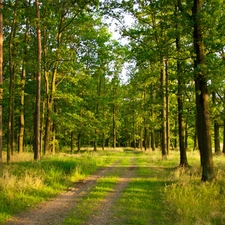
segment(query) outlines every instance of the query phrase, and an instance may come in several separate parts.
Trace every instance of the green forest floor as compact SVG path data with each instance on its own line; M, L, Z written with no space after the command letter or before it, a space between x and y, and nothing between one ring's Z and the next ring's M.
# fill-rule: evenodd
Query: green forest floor
M225 201L224 168L224 156L216 156L214 160L217 179L214 183L204 183L200 182L201 174L199 166L199 152L188 152L189 162L192 166L188 169L178 168L179 160L179 152L173 150L166 160L161 158L160 151L152 152L135 151L130 149L118 149L114 151L110 150L96 152L88 152L78 155L60 155L43 158L40 162L18 160L10 165L3 165L0 177L1 181L0 208L0 218L2 223L7 224L90 224L96 225L105 224L111 225L115 224L172 225L225 224L225 213L224 205Z

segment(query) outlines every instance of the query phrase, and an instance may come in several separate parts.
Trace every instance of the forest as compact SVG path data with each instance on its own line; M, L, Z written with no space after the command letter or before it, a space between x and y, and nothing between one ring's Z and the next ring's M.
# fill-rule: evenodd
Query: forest
M179 0L90 0L44 0L0 0L0 127L0 162L3 162L3 153L6 152L7 162L10 162L15 152L33 151L35 160L40 160L41 156L55 153L69 147L69 152L80 152L81 147L91 147L96 152L97 148L114 147L130 147L144 150L160 148L163 158L167 157L172 149L178 149L180 153L180 166L184 167L189 166L186 151L200 150L203 181L210 181L215 178L213 166L213 154L225 153L225 87L224 83L225 53L225 4L223 0L193 0L189 1ZM120 39L114 39L110 23L114 25L120 34Z

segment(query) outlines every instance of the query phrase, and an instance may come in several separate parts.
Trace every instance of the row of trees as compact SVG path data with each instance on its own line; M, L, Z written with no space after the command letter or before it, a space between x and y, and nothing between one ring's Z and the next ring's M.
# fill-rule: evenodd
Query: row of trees
M97 147L114 146L124 146L155 149L161 147L163 157L167 156L171 147L180 149L180 166L188 166L186 151L190 144L195 148L200 148L203 181L214 179L212 155L211 131L214 135L215 152L220 153L220 139L219 128L224 125L224 100L225 96L223 66L224 68L224 2L216 0L201 1L195 0L188 2L180 0L167 1L148 0L98 1L78 1L48 0L44 1L18 0L5 1L1 4L0 26L2 22L2 13L4 37L2 73L0 68L0 78L3 73L3 99L1 103L3 107L3 144L7 149L7 159L9 163L17 145L19 153L23 151L25 146L33 146L35 160L39 159L41 154L53 153L65 146L71 145L71 151L80 150L82 146L92 146L96 151ZM123 45L112 39L111 35L103 21L104 16L112 17L120 22L121 35L125 37L129 44ZM126 83L121 82L121 75L125 62L128 62L126 70L130 78ZM127 27L125 21L127 14L133 18L133 26ZM0 59L2 46L0 36Z
M120 96L120 85L119 78L124 60L125 48L112 39L107 27L102 21L102 14L99 10L98 1L82 1L78 2L58 1L45 1L41 2L29 0L30 1L4 1L2 14L4 19L4 52L3 75L4 79L3 90L3 128L4 145L7 149L7 161L10 162L11 158L17 147L19 152L23 152L25 146L32 145L34 150L34 158L38 160L41 154L55 153L56 147L71 144L71 151L75 146L75 139L80 152L81 143L94 145L95 151L100 141L103 149L107 140L111 145L116 146L117 109Z
M160 130L161 139L160 143L163 157L167 155L174 139L174 131L178 131L179 138L180 158L180 166L188 166L186 153L188 136L192 135L194 146L199 148L201 157L201 164L203 169L202 176L203 181L214 179L212 152L211 133L214 133L214 145L216 154L220 152L220 141L219 128L224 125L224 76L223 72L224 64L224 1L211 0L207 1L198 0L188 1L177 0L171 1L158 1L154 0L146 1L108 1L109 8L114 10L112 15L121 15L120 10L124 11L135 18L135 23L129 28L122 26L122 34L130 39L129 48L131 52L130 61L134 66L130 72L131 76L131 81L129 85L133 90L137 90L136 95L131 97L142 104L141 116L145 142L146 133L150 132L153 139L156 129ZM225 143L223 150L225 153ZM212 116L210 120L210 112Z

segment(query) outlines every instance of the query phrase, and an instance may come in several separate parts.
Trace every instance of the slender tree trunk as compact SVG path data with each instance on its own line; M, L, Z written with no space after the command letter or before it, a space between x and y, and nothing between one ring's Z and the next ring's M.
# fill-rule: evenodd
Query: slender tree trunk
M10 162L11 160L11 155L13 155L14 151L14 139L15 135L14 128L14 94L15 70L15 62L14 47L15 49L14 43L14 39L16 34L17 14L17 10L18 0L16 0L13 12L13 18L10 35L9 42L9 63L10 79L9 98L9 102L8 121L8 131L7 150L7 162Z
M195 67L196 72L195 77L196 100L198 124L198 132L199 146L201 158L202 174L202 181L210 181L215 178L213 166L212 150L211 141L210 123L209 100L209 96L208 92L207 81L205 71L200 68L205 64L205 58L203 37L202 30L201 16L202 4L202 0L194 0L193 14L194 24L194 35L193 33L194 41L194 49L196 54Z
M0 0L0 164L2 164L2 139L3 141L2 135L3 131L2 130L2 95L3 91L2 87L3 81L3 21L2 8L3 10L2 4L2 0Z
M74 131L72 131L71 134L71 153L75 152L74 151Z
M169 96L168 83L168 62L166 59L165 63L165 67L166 83L166 131L167 139L166 137L167 145L167 155L169 155L170 147L170 115L169 117L170 113L170 100Z
M146 151L148 147L147 144L148 139L147 134L148 133L146 125L145 124L144 131L144 147L145 151Z
M198 149L199 149L198 142L198 127L197 120L197 116L196 114L195 125L195 131L194 142L194 146L193 150Z
M116 148L116 112L117 112L115 104L113 104L113 148Z
M223 146L222 153L225 154L225 117L223 120ZM224 91L224 95L223 98L225 102L225 89Z
M162 153L162 157L165 158L167 157L167 123L166 106L166 81L165 64L163 58L162 58L161 79L161 85L162 103L162 129L161 127L162 132L161 147Z
M41 138L40 131L40 113L41 93L41 50L41 37L40 20L40 16L39 1L37 0L35 0L36 11L37 25L36 32L37 30L37 67L36 86L36 97L35 114L34 133L34 160L40 160L40 136Z
M80 130L77 137L77 143L78 153L80 153L81 149L81 132L83 131Z
M94 144L94 151L97 151L98 135L98 130L96 127L95 131L95 135Z
M218 118L214 118L214 140L215 152L216 154L220 154L220 143L219 128L220 127L217 119ZM213 104L216 105L216 94L214 90L212 94Z
M59 52L57 56L57 57L52 74L51 82L50 86L49 83L45 84L49 87L49 86L51 87L46 90L48 91L47 94L48 94L47 99L47 107L46 124L45 129L44 148L44 152L45 154L50 153L50 149L51 131L51 126L53 125L52 120L52 114L54 106L54 99L56 82L56 78L58 70L59 61L60 57ZM63 26L65 13L62 13L60 23L58 30L57 39L57 48L59 49L61 45L61 41ZM49 80L47 76L46 78L46 82L50 81ZM50 73L45 74L48 76L49 74Z
M102 136L102 150L106 149L105 148L105 133L103 131Z
M181 64L179 60L177 60L177 68L178 86L178 94L177 98L178 104L178 121L179 139L180 157L180 165L181 167L185 167L188 166L187 154L186 153L185 134L185 127L183 111L184 111L183 106L183 93L184 87L182 77L182 73ZM180 52L180 37L176 38L176 47L178 52Z
M225 154L225 118L223 121L223 148L222 153Z
M25 105L24 107L25 101L25 86L26 70L28 58L28 53L27 49L28 43L28 31L29 27L28 22L28 18L26 21L26 28L24 38L25 42L24 53L23 63L22 67L21 80L21 85L20 104L20 109L19 128L19 133L18 148L18 152L21 153L23 152L24 148L24 140L25 122ZM29 3L27 11L29 10L31 2L31 0L29 0Z
M56 125L57 124L53 123L52 128L52 139L51 154L53 154L53 156L56 152Z

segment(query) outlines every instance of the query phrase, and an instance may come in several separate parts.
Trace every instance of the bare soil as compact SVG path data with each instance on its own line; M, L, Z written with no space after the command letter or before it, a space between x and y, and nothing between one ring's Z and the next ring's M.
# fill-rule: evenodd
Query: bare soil
M117 165L113 165L97 171L94 175L92 175L85 180L81 182L77 183L71 188L57 197L50 200L46 202L39 204L37 207L21 213L12 218L5 223L5 225L47 225L51 224L54 225L58 225L62 224L65 219L71 211L76 209L76 202L82 197L86 196L95 185L98 179L103 177L114 171ZM112 208L117 200L120 198L122 191L126 188L134 174L134 170L135 166L132 164L128 169L120 168L124 170L123 171L118 183L112 192L105 198L103 202L99 207L97 211L83 224L88 225L106 225L110 221L111 225L114 220L117 225L117 218L113 218Z

